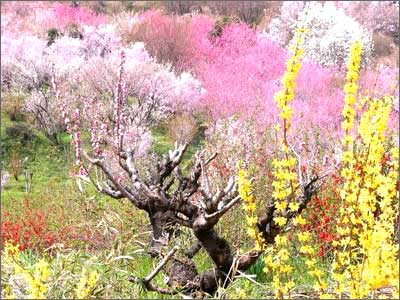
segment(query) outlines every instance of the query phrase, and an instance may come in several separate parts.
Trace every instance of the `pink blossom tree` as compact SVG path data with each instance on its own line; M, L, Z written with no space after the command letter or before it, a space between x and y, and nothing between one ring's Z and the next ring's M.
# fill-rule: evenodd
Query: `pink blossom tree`
M176 247L166 256L153 272L144 278L129 277L131 282L142 284L148 291L155 291L165 294L177 294L176 286L182 287L181 292L192 296L199 292L213 294L222 281L225 288L234 278L236 271L244 272L254 265L263 252L262 249L255 249L238 256L234 254L227 240L216 231L215 227L223 216L241 199L237 194L235 181L233 177L221 186L215 187L210 184L208 173L208 167L215 158L216 153L207 158L203 152L198 152L190 169L185 172L181 169L181 163L188 145L175 143L175 149L170 151L160 159L155 159L152 167L151 160L147 159L144 166L140 164L140 151L144 149L143 138L137 139L138 134L142 129L135 119L128 96L125 63L128 55L122 50L117 79L117 83L110 113L107 102L102 102L96 97L83 102L83 108L72 110L67 101L63 107L63 114L68 130L72 134L76 152L79 175L88 178L100 192L116 199L127 199L136 207L146 212L151 222L153 236L151 254L158 255L161 247L167 243L175 227L185 227L192 231L196 239L192 247L186 251L183 260L178 259L174 260L169 275L168 288L161 287L151 282L154 277L177 251ZM276 236L283 230L273 221L276 209L272 206L267 208L265 213L258 219L257 226L266 243L273 243ZM302 193L297 200L300 208L287 214L288 220L298 216L307 205L316 191L317 176L302 187ZM192 258L202 247L214 263L215 267L199 274ZM81 132L85 126L89 130L91 146L87 149L83 146ZM63 97L54 80L53 88L57 97ZM102 176L95 177L96 169ZM236 267L234 271L230 271L234 262Z

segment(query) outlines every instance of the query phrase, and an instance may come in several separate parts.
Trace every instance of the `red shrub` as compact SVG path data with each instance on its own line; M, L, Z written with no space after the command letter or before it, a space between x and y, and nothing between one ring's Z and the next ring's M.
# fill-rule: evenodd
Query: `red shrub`
M63 244L66 248L76 245L84 246L90 249L96 249L110 247L116 235L115 231L105 235L100 228L92 227L87 225L77 224L66 226L71 221L69 216L66 216L63 211L54 207L45 211L41 209L34 209L30 207L29 199L24 201L22 214L18 215L2 209L1 236L1 246L7 241L19 245L21 251L29 249L36 251L41 251L57 243ZM54 229L50 226L55 219L56 223Z
M316 245L319 249L319 255L322 257L326 256L332 249L332 243L336 238L336 227L335 220L338 220L339 216L340 190L341 178L334 174L332 177L332 181L327 183L327 187L321 195L315 197L310 204L307 213L307 224L303 226L302 230L310 231L314 236Z
M44 212L39 209L33 209L29 206L29 202L27 199L24 203L24 208L23 215L19 218L11 213L3 209L2 213L1 234L1 242L2 244L7 241L20 245L20 250L31 249L39 250L47 248L55 243L56 243L56 234L48 227L48 212Z

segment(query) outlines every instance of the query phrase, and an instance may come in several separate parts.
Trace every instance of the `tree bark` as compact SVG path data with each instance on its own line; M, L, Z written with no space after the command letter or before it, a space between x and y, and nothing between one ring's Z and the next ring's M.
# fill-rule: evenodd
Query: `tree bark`
M167 245L171 236L173 235L174 231L174 227L175 223L172 217L173 213L170 211L160 211L154 212L150 211L148 213L152 229L152 235L153 235L151 243L151 248L149 254L153 257L159 256L161 248Z

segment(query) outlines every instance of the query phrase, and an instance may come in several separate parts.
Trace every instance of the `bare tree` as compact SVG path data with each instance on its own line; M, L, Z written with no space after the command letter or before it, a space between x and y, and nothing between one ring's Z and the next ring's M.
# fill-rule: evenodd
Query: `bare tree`
M116 199L127 199L137 208L147 212L152 228L152 243L150 252L152 256L160 256L161 248L167 244L176 228L188 228L193 234L196 240L193 246L185 251L186 255L183 259L175 256L173 251L166 256L155 270L143 279L131 278L131 282L139 282L150 291L156 291L167 294L178 294L177 286L184 293L194 295L201 293L213 294L219 286L227 287L238 272L244 272L257 261L262 252L261 250L253 250L239 256L234 254L227 240L218 234L215 227L224 215L241 201L236 188L235 176L230 177L223 188L215 186L208 176L207 167L215 158L217 153L205 158L205 151L198 151L193 159L192 167L186 170L181 167L188 144L176 143L173 149L152 164L148 158L143 169L139 167L140 163L135 151L141 151L132 143L123 147L125 119L121 117L123 110L128 104L125 98L123 65L125 56L122 52L119 76L114 103L114 115L112 124L113 130L109 132L115 145L112 152L113 160L94 148L92 152L86 152L81 149L82 142L76 138L77 152L83 154L83 158L78 157L78 162L98 191ZM276 236L287 228L278 226L274 221L278 214L274 204L274 199L270 199L264 213L259 216L257 226L266 243L273 243ZM298 201L299 207L297 211L287 210L279 214L289 220L301 213L317 190L318 177L314 177L305 182L300 180ZM192 259L200 249L204 249L215 265L212 269L199 274ZM172 260L167 288L150 283L152 279L161 270L168 260ZM93 174L96 169L102 172L101 180ZM79 131L79 117L75 126L66 126ZM76 130L74 136L79 137ZM53 88L57 90L56 83ZM118 173L114 167L118 168Z
M204 292L210 294L214 293L219 285L227 286L233 279L236 273L245 271L256 262L262 252L254 250L239 256L234 255L228 242L216 232L214 228L221 218L241 200L236 191L236 184L234 178L230 178L224 189L211 190L207 174L207 166L216 156L216 154L206 159L203 152L197 152L195 162L188 175L184 175L180 165L188 144L177 144L174 150L165 155L157 164L150 178L146 179L140 174L136 166L133 152L121 153L120 158L126 172L131 180L129 185L121 185L107 168L103 161L86 155L87 160L92 164L100 168L110 183L100 183L93 181L99 191L116 199L127 198L134 206L147 212L151 223L153 233L152 252L155 256L160 253L160 249L169 239L164 236L171 236L171 226L175 225L190 228L197 240L193 247L186 251L187 258L183 260L175 259L169 275L168 288L157 286L151 283L152 276L142 279L132 278L131 282L141 282L149 290L173 295L179 291L172 288L179 283L185 293ZM266 243L274 243L274 239L284 228L278 226L273 220L276 215L275 205L270 200L265 211L258 219L258 228ZM316 183L319 178L315 177L301 187L302 193L297 200L300 205L297 212L285 211L284 216L289 220L301 213L311 199L317 188ZM198 273L192 259L202 246L214 263L215 267L201 274Z

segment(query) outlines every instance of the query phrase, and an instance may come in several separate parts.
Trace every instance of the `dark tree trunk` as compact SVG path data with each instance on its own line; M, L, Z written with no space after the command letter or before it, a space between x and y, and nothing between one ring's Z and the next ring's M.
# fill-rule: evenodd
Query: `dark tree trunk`
M167 245L170 238L174 232L174 227L175 223L172 218L173 214L171 211L159 211L154 213L152 212L148 212L149 217L152 229L152 233L153 235L151 244L151 248L149 254L153 257L159 256L161 248Z

